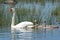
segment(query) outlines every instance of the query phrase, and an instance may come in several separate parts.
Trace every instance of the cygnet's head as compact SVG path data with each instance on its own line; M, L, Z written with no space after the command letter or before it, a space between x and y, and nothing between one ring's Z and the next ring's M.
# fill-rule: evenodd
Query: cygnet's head
M37 21L35 18L34 22L36 23Z

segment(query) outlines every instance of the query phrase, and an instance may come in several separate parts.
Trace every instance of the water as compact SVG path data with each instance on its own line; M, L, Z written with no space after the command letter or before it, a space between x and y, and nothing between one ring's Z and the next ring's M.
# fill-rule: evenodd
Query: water
M43 31L39 29L36 31L28 32L24 32L16 33L14 36L15 39L13 40L53 40L60 39L60 35L58 29L54 30ZM55 33L56 32L58 33Z
M0 26L0 40L60 40L60 28L59 29L46 29L46 30L43 30L39 28L38 29L32 29L32 30L31 29L22 29L19 31L19 30L17 30L15 28L14 33L11 33L12 31L11 30L10 24L11 24L11 14L9 15L8 12L7 12L8 10L6 10L7 8L9 8L9 5L8 6L5 6L5 9L4 9L4 15L6 15L6 18L8 18L9 17L10 20L7 23L4 23L2 22L3 23L3 26L2 27ZM31 18L36 19L36 18L39 18L40 23L41 22L42 25L42 21L40 21L40 18L41 20L46 20L48 25L51 22L49 20L51 16L53 10L55 10L56 8L59 7L60 3L58 1L56 2L54 1L54 3L51 2L50 1L45 1L45 3L42 3L42 4L38 2L38 3L33 2L33 3L28 3L29 4L25 3L23 4L23 3L18 3L14 6L19 9L20 8L21 9L21 8L25 8L31 10L29 12L30 14L27 14L27 15L32 15L33 17ZM51 19L52 23L51 24L60 26L59 22L56 22L56 19L57 19L55 16L52 17L52 19ZM27 19L23 19L26 18L26 16L24 16L24 18L22 19L22 16L19 14L20 19L17 20L20 20L21 21L21 20L27 20ZM29 17L27 17L29 21L31 17L29 16ZM8 24L8 26L5 25ZM41 15L39 15L40 13ZM21 32L23 30L23 32ZM19 12L22 13L22 12ZM35 11L33 12L33 11ZM34 14L34 13L36 13ZM7 16L9 16L7 17ZM33 14L32 14L33 13ZM60 17L60 16L59 17ZM17 18L16 18L17 19ZM41 19L42 18L42 19ZM4 19L5 20L5 19ZM21 20L20 20L21 19ZM10 21L10 22L9 22Z
M40 29L35 29L34 31L34 29L31 31L26 30L28 31L26 31L23 29L25 32L23 32L15 30L14 33L8 32L4 32L0 33L0 40L58 40L56 39L60 40L60 28L58 29L51 29L43 30L39 28Z

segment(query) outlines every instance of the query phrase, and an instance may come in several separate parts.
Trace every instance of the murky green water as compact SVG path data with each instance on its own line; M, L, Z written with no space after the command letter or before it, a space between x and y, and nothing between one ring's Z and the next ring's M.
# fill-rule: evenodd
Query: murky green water
M51 1L45 0L47 1L37 2L27 3L29 2L25 3L27 2L20 2L15 5L16 11L15 24L16 24L22 21L27 21L25 20L30 21L32 21L32 23L34 19L37 19L39 24L42 24L42 21L45 20L46 20L47 23L45 24L51 24L56 25L60 27L60 2L56 0L57 1ZM11 23L12 13L9 12L9 7L11 7L7 4L4 5L0 4L0 40L60 40L60 28L58 29L51 29L43 30L39 28L40 29L33 29L32 31L28 32L23 32L15 30L13 34L11 32L11 25L10 27ZM26 30L27 29L24 29L22 30ZM2 12L2 10L3 10L3 11ZM57 14L56 15L56 13L57 13ZM29 30L27 30L27 31L28 31ZM12 36L13 36L13 37L12 38Z

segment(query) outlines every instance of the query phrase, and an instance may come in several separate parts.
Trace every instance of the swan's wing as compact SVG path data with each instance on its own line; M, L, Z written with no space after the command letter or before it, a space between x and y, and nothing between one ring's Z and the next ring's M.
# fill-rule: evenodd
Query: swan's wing
M22 22L14 26L17 27L26 27L28 25L33 25L33 23L32 22L24 21L26 22Z

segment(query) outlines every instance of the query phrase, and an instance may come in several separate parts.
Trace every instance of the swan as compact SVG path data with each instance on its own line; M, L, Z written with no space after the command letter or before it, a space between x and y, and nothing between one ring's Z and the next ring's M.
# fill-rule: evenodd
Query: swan
M20 24L14 25L15 19L15 8L11 8L10 11L13 13L11 26L11 30L17 29L18 30L22 29L26 27L31 27L29 28L33 27L33 23L29 21L25 21L18 23Z
M21 22L16 25L14 25L15 21L15 8L11 8L10 10L13 14L12 17L11 28L12 38L15 38L14 37L14 33L17 32L32 32L32 30L31 29L27 30L24 28L30 27L34 27L32 26L33 24L34 23L27 21ZM12 39L12 40L13 40L14 39Z
M52 28L52 29L59 28L58 26L55 26L55 25L46 25L46 22L44 20L43 25L37 25L37 26L33 25L33 23L29 21L24 21L19 23L20 24L14 25L14 22L15 22L15 8L11 8L11 10L13 14L13 16L12 16L11 30L14 30L14 29L21 30L21 31L23 30L23 31L27 31L24 29L23 28L27 28L28 27L28 28L43 28L43 29L51 29ZM44 25L44 26L43 26ZM22 30L21 29L22 29Z

